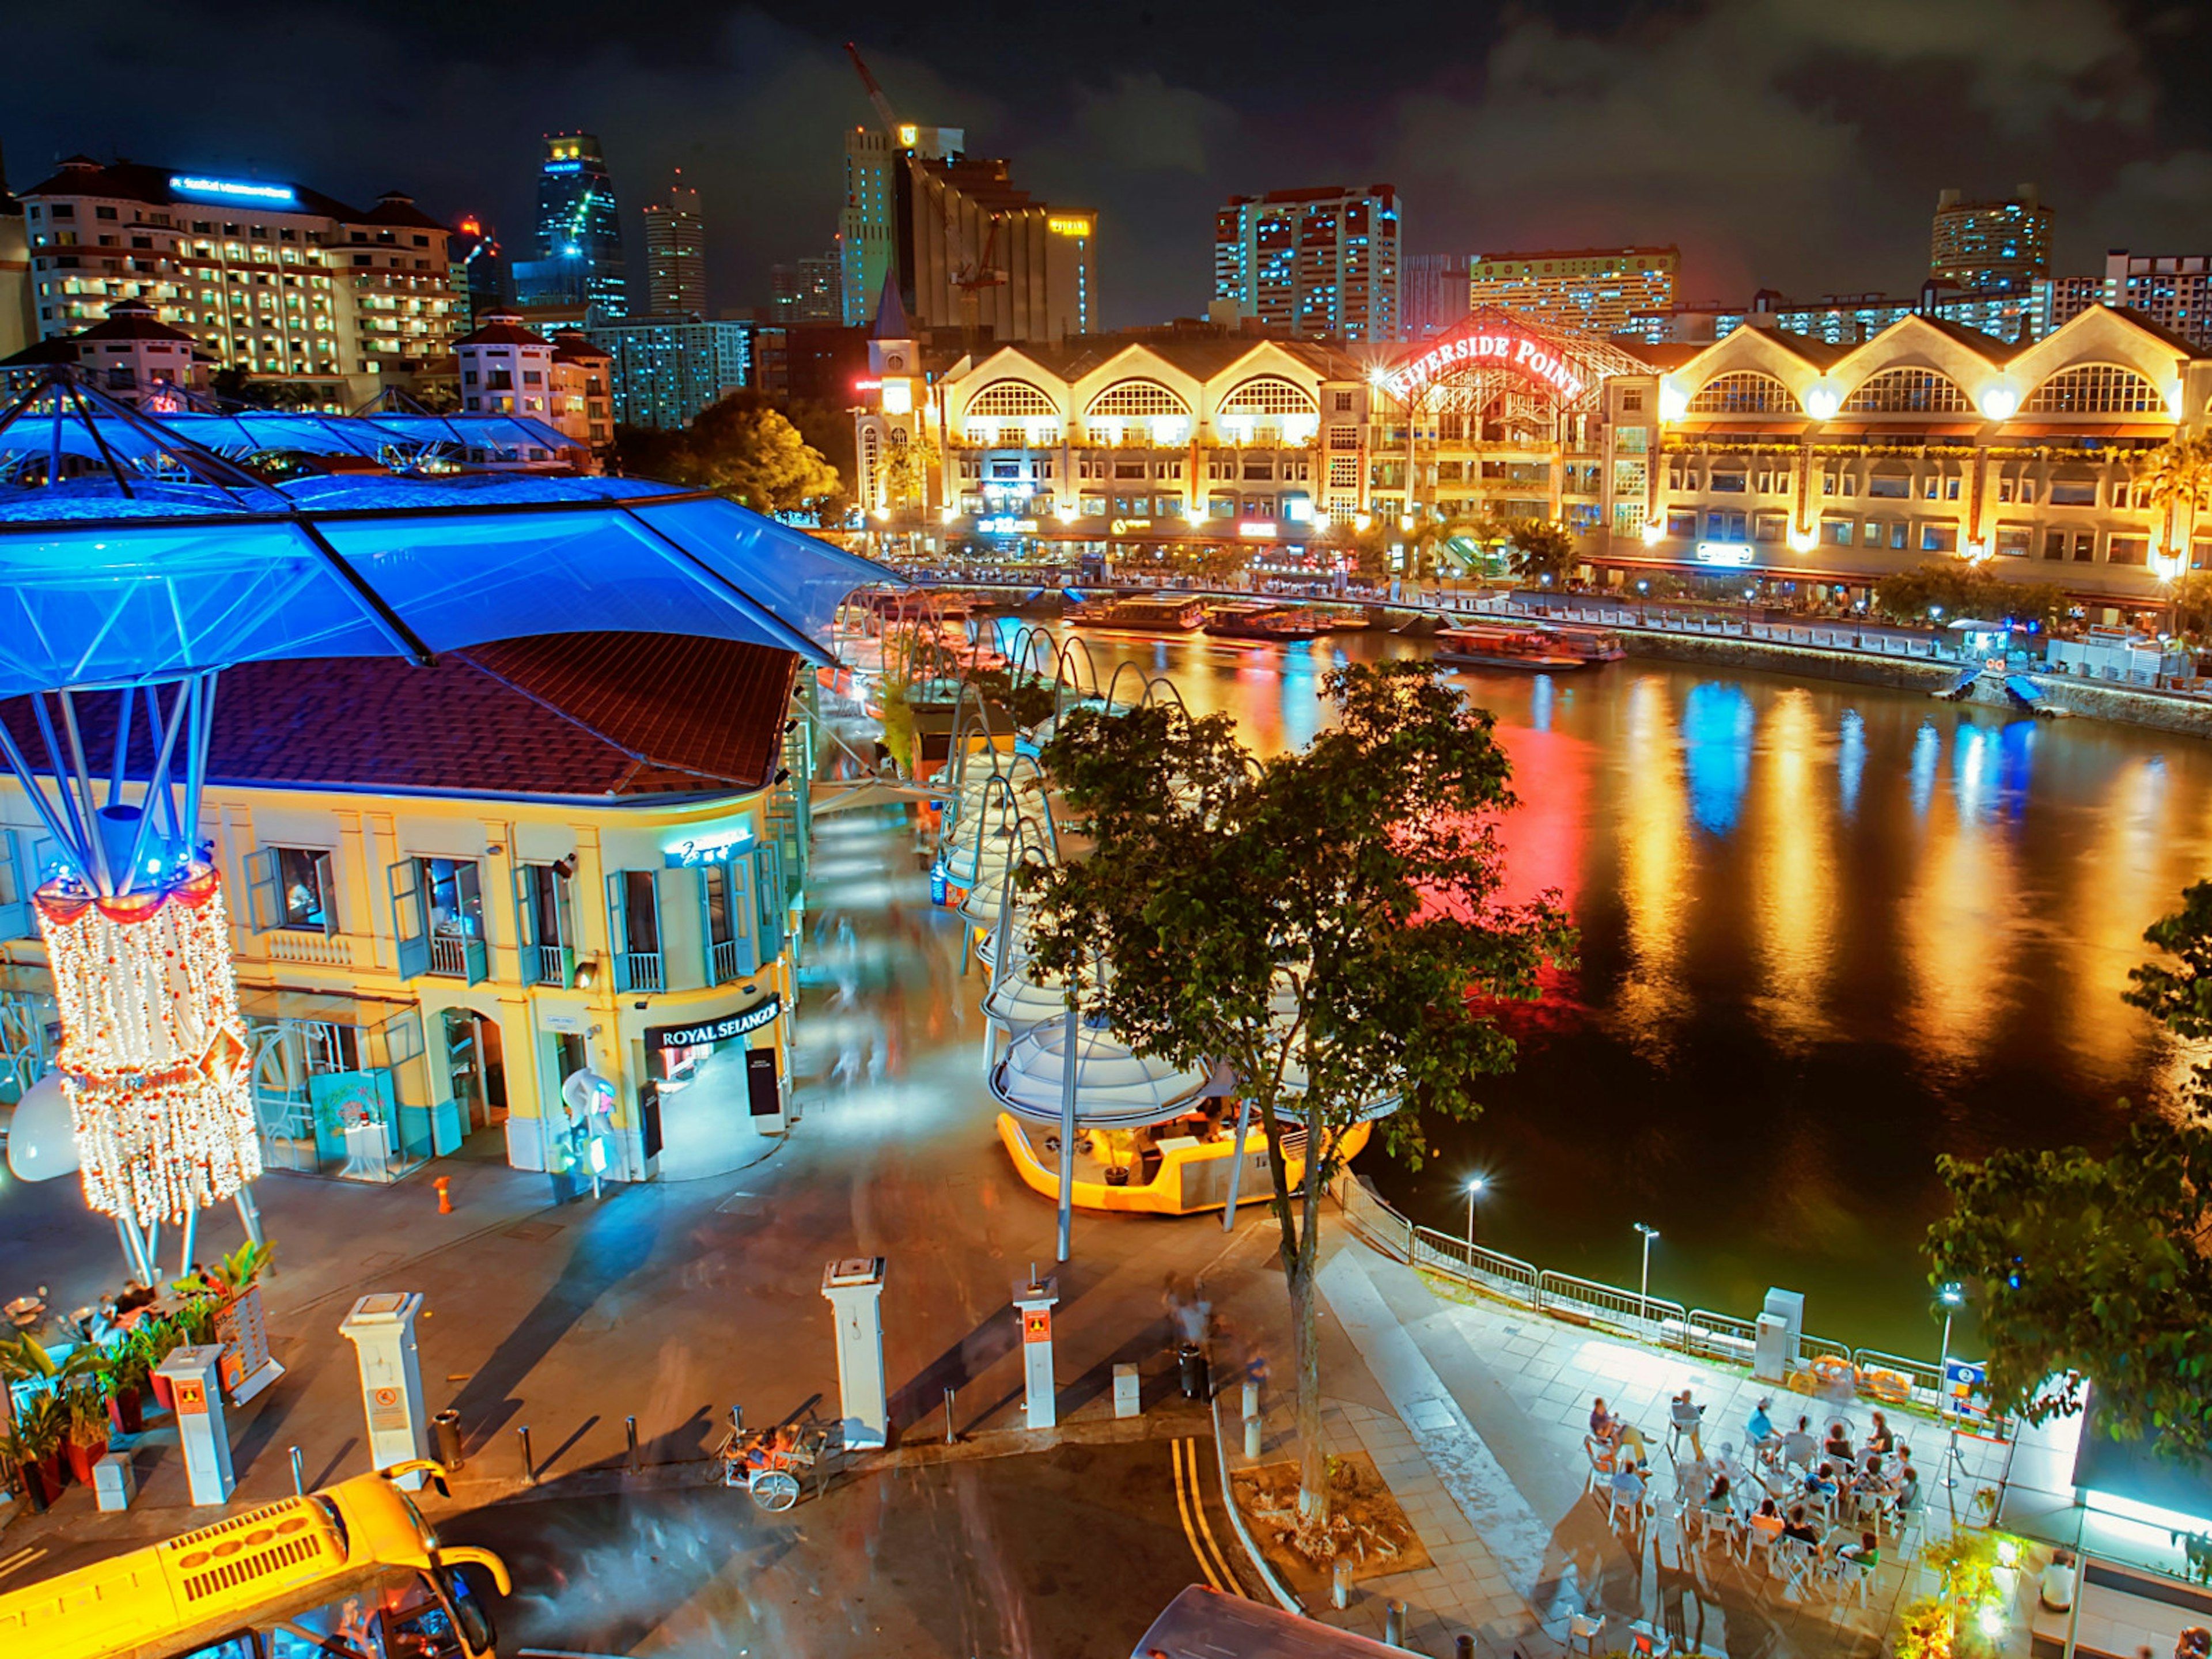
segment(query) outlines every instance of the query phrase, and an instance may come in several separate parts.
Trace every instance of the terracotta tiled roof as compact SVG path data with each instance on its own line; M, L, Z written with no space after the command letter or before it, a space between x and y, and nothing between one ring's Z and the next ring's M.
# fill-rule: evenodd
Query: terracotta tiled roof
M240 664L222 674L210 737L208 776L216 783L356 791L606 800L744 792L767 786L776 772L796 657L766 647L690 636L581 633L501 641L445 655L426 670L387 657L309 659ZM42 752L26 700L0 703L0 716L33 756ZM86 741L103 751L113 742L106 698L88 700Z

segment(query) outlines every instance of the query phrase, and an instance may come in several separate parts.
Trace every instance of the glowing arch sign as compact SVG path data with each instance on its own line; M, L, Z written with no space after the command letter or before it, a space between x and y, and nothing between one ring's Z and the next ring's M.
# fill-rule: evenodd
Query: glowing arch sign
M1565 402L1577 401L1587 389L1583 377L1549 343L1510 326L1488 326L1464 332L1402 361L1382 382L1385 389L1400 400L1408 400L1444 375L1463 366L1508 366L1553 389Z

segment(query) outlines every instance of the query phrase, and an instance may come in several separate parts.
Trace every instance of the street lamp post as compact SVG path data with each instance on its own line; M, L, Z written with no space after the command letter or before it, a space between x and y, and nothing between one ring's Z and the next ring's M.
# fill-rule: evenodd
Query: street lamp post
M1471 1258L1475 1242L1475 1201L1486 1188L1486 1179L1480 1175L1468 1179L1465 1188L1468 1206L1467 1239Z
M1955 1415L1946 1411L1948 1388L1948 1364L1954 1317L1958 1308L1963 1304L1963 1289L1957 1282L1948 1282L1938 1288L1938 1299L1945 1312L1937 1376L1937 1406L1939 1423L1944 1424L1948 1431L1944 1484L1948 1489L1956 1486L1954 1467L1957 1462Z
M1640 1316L1647 1324L1650 1321L1649 1304L1649 1279L1650 1249L1652 1243L1659 1235L1657 1230L1640 1221L1633 1224L1634 1229L1642 1237L1642 1272L1639 1291L1639 1306Z

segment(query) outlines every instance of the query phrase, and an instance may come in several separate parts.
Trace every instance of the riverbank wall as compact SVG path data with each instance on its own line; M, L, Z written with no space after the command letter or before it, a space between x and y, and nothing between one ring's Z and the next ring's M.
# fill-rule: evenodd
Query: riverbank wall
M1621 641L1628 655L1699 665L1832 679L1851 684L1929 693L1955 685L1964 672L1958 663L1885 656L1731 636L1623 629Z

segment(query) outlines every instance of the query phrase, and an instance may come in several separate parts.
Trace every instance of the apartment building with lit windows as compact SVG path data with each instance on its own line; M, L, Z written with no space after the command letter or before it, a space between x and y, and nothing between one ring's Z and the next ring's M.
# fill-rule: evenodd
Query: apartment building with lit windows
M1675 302L1680 259L1679 249L1669 246L1477 254L1471 262L1468 280L1469 308L1492 307L1556 327L1607 336L1627 331L1632 313L1672 308Z
M2011 198L1967 201L1957 188L1942 190L1932 222L1929 279L1935 283L1966 290L2027 292L2035 280L2049 276L2053 217L2033 184L2021 184Z
M291 182L221 178L129 162L105 165L79 155L23 193L39 336L58 339L106 318L110 303L133 299L152 307L157 319L191 335L217 366L299 386L312 404L358 404L447 362L468 313L449 264L448 231L396 192L364 211Z
M1298 338L1351 343L1395 341L1401 331L1401 212L1394 186L1376 185L1351 189L1336 186L1276 191L1256 197L1232 197L1216 215L1213 298L1235 302L1240 315Z
M566 333L550 339L525 326L519 312L507 311L488 314L483 325L454 342L463 411L471 414L520 416L547 423L573 441L578 450L602 456L612 444L611 354L580 334Z

